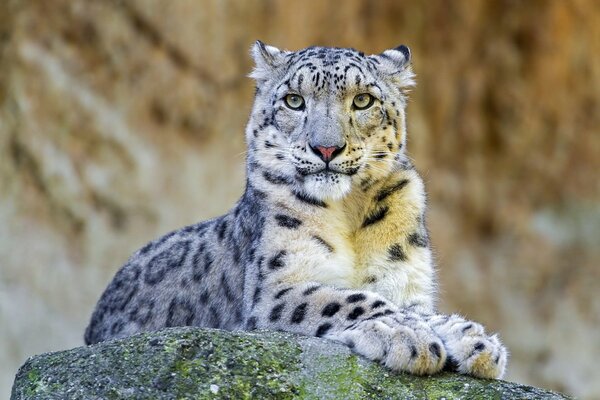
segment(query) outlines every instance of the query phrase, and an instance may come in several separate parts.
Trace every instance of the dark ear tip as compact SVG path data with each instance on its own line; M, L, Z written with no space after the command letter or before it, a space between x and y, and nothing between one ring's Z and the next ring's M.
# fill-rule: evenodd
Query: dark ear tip
M410 61L411 55L410 49L405 45L401 45L397 47L394 50L401 52L404 56L407 62Z

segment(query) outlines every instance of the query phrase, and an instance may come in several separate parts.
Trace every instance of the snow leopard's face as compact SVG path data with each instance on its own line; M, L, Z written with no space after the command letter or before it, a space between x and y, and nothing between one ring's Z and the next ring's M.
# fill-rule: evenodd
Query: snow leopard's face
M413 75L409 66L410 53L407 47L401 46L378 55L368 56L351 49L314 47L295 52L281 51L258 41L252 49L257 66L251 75L257 80L257 92L253 110L246 134L251 162L265 169L266 173L284 180L311 197L322 200L342 198L356 187L364 189L391 171L402 159L405 141L405 122L404 111L406 103L404 88L413 84Z

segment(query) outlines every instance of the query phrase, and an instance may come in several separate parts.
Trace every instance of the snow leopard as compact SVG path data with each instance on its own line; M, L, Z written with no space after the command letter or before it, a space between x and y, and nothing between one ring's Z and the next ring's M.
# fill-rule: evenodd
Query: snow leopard
M250 49L256 66L249 76L256 82L255 98L245 133L247 147L245 192L228 214L171 232L137 250L113 278L98 302L84 336L86 345L174 326L192 326L233 330L273 330L320 337L345 344L356 353L396 371L428 376L445 369L484 378L501 378L505 372L508 354L497 335L487 334L483 326L456 314L446 315L436 312L436 272L426 222L426 196L423 182L407 154L406 111L409 91L415 84L409 47L402 45L371 56L348 48L311 47L298 51L282 50L258 41Z

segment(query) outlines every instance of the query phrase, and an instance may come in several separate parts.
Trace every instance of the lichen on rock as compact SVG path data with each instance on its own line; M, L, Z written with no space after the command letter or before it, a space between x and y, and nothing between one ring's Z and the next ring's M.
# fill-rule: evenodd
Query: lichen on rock
M313 399L547 399L567 399L564 395L518 384L501 381L481 380L465 376L447 373L429 377L420 377L393 372L353 354L346 347L327 340L277 332L229 332L211 329L188 328L173 328L60 352L44 354L30 358L19 370L12 391L11 400L32 399Z

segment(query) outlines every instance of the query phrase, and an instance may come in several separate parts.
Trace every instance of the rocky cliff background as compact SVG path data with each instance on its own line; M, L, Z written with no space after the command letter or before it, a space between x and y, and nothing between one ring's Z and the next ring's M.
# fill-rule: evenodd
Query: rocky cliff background
M247 49L256 38L283 48L296 49L315 44L357 48L373 53L405 43L412 48L418 81L408 109L409 151L427 183L431 209L429 222L439 264L442 310L460 312L500 332L512 353L508 374L510 380L555 389L587 399L600 398L600 375L598 371L600 308L600 78L600 2L594 0L486 1L322 1L62 0L3 0L0 6L0 359L0 397L7 397L16 369L31 354L79 346L92 307L113 274L135 249L166 231L225 212L242 192L244 154L243 129L251 105L253 85L245 76L252 68Z

